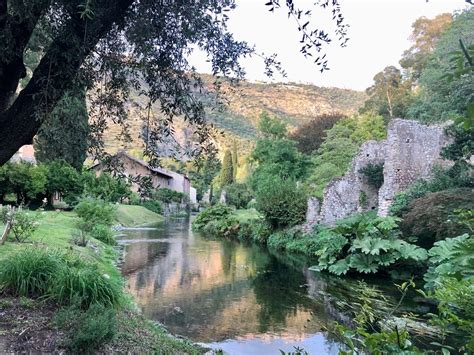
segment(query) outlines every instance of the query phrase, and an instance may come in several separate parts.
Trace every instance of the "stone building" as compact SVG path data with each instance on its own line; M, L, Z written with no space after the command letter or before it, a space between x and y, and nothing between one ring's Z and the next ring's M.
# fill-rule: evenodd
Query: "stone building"
M189 177L160 167L152 167L147 163L128 154L122 150L117 153L114 157L116 161L123 169L122 173L126 176L135 177L139 176L144 177L150 177L153 188L157 189L162 188L166 188L186 194L188 196L191 203L196 203L196 189L190 185ZM96 163L91 169L99 174L105 170L105 166L101 163ZM136 192L138 191L139 187L135 182L132 186L132 190Z

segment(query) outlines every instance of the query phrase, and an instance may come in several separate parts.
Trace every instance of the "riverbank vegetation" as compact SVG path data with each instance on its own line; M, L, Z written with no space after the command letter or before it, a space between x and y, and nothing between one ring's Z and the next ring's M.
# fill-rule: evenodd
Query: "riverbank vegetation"
M121 249L117 249L112 226L117 224L125 226L134 226L164 221L162 216L140 205L126 205L117 203L133 196L129 184L122 179L105 174L97 177L89 172L78 172L63 162L54 161L47 164L9 163L0 168L2 202L9 204L0 207L2 244L0 248L0 291L2 295L0 306L5 320L0 327L1 352L20 351L89 353L95 351L113 352L124 351L140 353L154 351L169 353L201 353L202 349L185 340L178 340L170 335L161 327L143 318L135 309L133 302L123 289L122 277L116 265ZM56 210L48 209L52 196L59 194L67 201ZM28 313L24 318L16 318L15 314ZM42 206L36 210L27 207ZM50 342L40 341L49 338Z
M248 207L256 208L255 218L243 221L237 217L244 204L232 197L226 200L228 205L215 204L197 216L192 228L219 237L234 238L258 243L273 249L302 254L317 260L312 269L337 275L385 275L400 283L401 298L405 297L407 288L419 288L421 296L437 305L439 311L430 317L430 321L439 331L439 338L428 346L444 353L452 351L474 352L473 334L474 316L472 306L462 300L472 300L474 283L472 248L474 239L472 214L474 209L472 169L473 139L473 66L472 29L474 12L468 9L453 17L446 16L431 20L421 19L413 25L415 47L406 52L402 61L403 73L394 67L388 67L374 77L374 85L367 90L369 98L358 114L349 117L325 116L289 135L285 122L263 112L260 118L259 135L254 149L247 158L249 175L237 182L250 191L246 198ZM317 225L310 227L304 224L308 196L322 198L324 189L331 180L344 174L364 141L385 139L388 124L392 118L400 116L426 122L445 122L445 132L452 139L440 155L450 163L435 169L430 179L418 181L396 196L388 217L380 217L371 212L358 214L338 221L334 226ZM420 351L405 323L383 328L394 311L373 316L374 305L362 304L359 313L354 315L355 325L352 329L339 324L332 329L353 353ZM360 172L378 189L383 184L383 167L374 165ZM216 181L216 188L226 192L229 182ZM420 26L434 26L430 35L419 30ZM423 47L423 42L429 40L434 44L432 48ZM306 145L309 136L316 143Z
M75 212L59 211L32 211L26 212L36 218L37 228L28 239L21 243L9 238L4 245L0 246L0 284L2 295L1 307L8 321L1 326L11 329L0 337L9 347L1 351L35 351L50 352L62 350L69 350L73 352L89 352L93 350L147 352L153 349L161 351L165 349L170 352L199 353L200 349L185 341L178 340L168 335L166 331L146 320L134 310L133 303L123 290L121 274L115 265L119 251L112 247L110 239L102 239L94 229L85 229L87 243L78 243L73 235L83 225L100 218L101 223L108 225L115 222L115 207L101 203L88 201L85 205L79 204ZM13 313L18 314L22 306L11 297L22 297L32 309L31 314L22 321L13 317ZM53 344L38 344L36 336L54 338ZM25 347L22 340L26 336L32 338L32 348ZM43 316L48 318L45 324Z

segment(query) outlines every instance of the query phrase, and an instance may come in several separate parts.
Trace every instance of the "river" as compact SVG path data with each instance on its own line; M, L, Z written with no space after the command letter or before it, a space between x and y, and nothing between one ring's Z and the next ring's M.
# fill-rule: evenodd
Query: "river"
M345 278L330 277L308 270L306 262L298 258L272 253L256 245L246 245L234 241L209 239L191 231L190 220L185 218L166 221L155 229L141 230L128 230L120 240L126 251L122 272L126 280L126 287L146 317L164 324L171 333L184 336L214 349L220 349L229 354L280 354L279 350L294 351L296 347L304 348L309 354L337 354L340 344L322 329L331 320L350 322L347 314L358 288L358 281ZM388 282L387 298L394 297L393 289Z

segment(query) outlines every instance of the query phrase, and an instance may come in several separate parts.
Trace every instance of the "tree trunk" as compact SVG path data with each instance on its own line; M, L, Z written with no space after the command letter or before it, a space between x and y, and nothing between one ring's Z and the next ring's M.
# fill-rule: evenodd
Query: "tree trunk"
M0 166L8 161L19 148L26 144L31 144L41 125L43 119L49 115L67 90L71 88L84 61L98 43L111 29L115 23L123 21L127 11L134 0L116 0L114 1L105 1L102 5L108 7L102 9L97 16L87 22L80 18L79 14L75 13L65 26L63 31L65 35L57 37L53 42L35 70L32 78L13 103L6 111L0 111Z
M3 245L5 242L9 234L11 227L11 220L8 220L2 235L0 241L0 245Z

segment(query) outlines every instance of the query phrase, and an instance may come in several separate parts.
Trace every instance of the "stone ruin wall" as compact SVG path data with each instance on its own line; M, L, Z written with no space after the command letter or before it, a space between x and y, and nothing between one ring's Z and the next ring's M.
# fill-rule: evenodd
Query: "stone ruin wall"
M344 176L336 178L330 182L324 191L323 200L319 219L321 223L332 225L338 220L358 212L363 212L371 210L376 210L378 205L378 191L368 183L364 175L359 173L360 169L370 164L384 164L385 150L385 141L368 141L363 144L357 156L353 159L350 169Z
M387 135L387 153L384 168L384 183L379 192L378 211L378 215L383 216L388 215L390 207L396 193L404 191L417 180L430 178L434 167L436 166L449 167L452 163L442 159L440 155L442 148L450 142L449 139L444 132L446 125L436 125L426 126L416 121L397 119L389 123Z
M358 154L352 161L350 170L343 176L336 178L330 182L324 191L321 207L311 197L308 202L307 225L318 223L333 225L338 220L349 216L355 213L377 210L378 215L386 216L393 201L395 194L404 190L418 179L429 178L435 165L446 166L451 164L440 157L441 150L449 141L444 132L445 125L426 126L416 121L399 119L394 119L389 123L386 140L377 142L373 141L366 142L362 145ZM369 163L374 164L384 164L384 183L378 191L367 182L365 176L358 171Z

